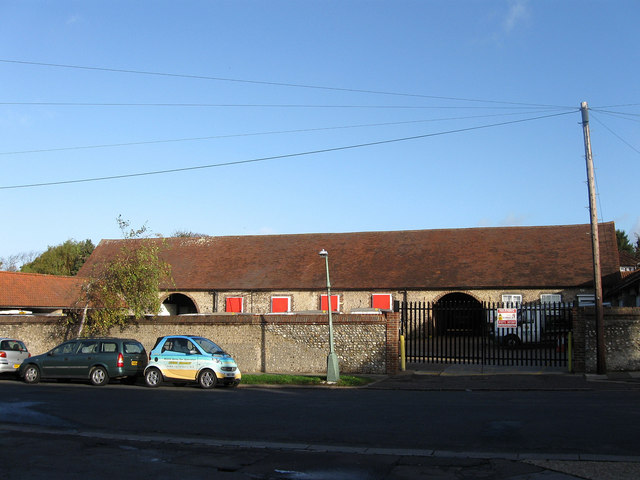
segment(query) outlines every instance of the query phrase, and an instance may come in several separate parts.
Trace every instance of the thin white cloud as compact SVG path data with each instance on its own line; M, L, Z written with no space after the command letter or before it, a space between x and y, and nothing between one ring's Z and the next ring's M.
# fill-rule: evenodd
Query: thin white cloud
M523 225L526 219L526 216L522 215L517 215L513 213L509 213L505 218L500 221L500 226L519 226Z
M520 25L528 21L531 16L531 11L528 4L528 0L511 0L509 3L509 9L503 21L503 28L505 33L510 33Z
M509 213L502 219L496 223L495 221L487 217L480 218L475 224L476 227L493 227L497 225L501 227L510 226L520 226L525 225L526 219L529 217L526 215L518 215L514 213Z
M14 112L10 111L0 112L0 126L6 127L11 126L19 126L24 127L29 126L33 124L33 116L26 114L21 114Z
M518 30L528 27L533 15L531 6L528 0L507 0L504 2L500 2L499 7L491 8L481 20L483 23L484 36L475 40L479 43L491 43L502 46L509 36L518 32Z
M264 226L260 228L259 228L257 232L258 235L269 235L276 234L276 230L275 229L271 227Z
M81 19L80 15L76 14L69 17L66 22L67 25L71 25L80 21Z
M636 235L640 236L640 217L637 217L633 227L632 229L632 233L634 237ZM631 239L630 237L630 240L634 240L636 239Z
M490 219L485 217L478 220L475 225L477 227L489 227L493 226L493 223Z

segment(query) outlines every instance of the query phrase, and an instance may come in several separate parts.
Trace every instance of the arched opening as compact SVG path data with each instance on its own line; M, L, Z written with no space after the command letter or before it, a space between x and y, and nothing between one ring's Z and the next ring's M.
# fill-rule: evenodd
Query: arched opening
M166 298L162 303L160 315L174 315L195 314L199 313L195 304L187 295L177 293L173 293Z
M445 295L434 304L434 319L437 335L462 336L478 336L482 334L483 330L483 304L470 295L460 292L456 292Z

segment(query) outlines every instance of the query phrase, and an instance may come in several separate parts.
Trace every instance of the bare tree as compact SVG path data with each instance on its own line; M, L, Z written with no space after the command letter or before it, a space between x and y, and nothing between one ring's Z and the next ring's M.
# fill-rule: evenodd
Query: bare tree
M0 258L0 270L7 271L15 272L19 271L22 266L31 262L40 255L40 252L34 251L29 252L25 252L4 257Z

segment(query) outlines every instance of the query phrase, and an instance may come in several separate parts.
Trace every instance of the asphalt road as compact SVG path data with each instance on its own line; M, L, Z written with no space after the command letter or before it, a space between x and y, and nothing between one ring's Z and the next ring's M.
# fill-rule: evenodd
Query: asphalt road
M404 478L400 476L380 476L399 465L399 458L421 457L427 452L436 452L435 458L485 458L485 462L504 462L506 470L524 465L509 461L523 454L529 458L564 459L614 456L618 460L625 456L638 457L640 450L640 391L424 391L332 388L277 388L255 387L207 391L188 386L152 388L114 384L98 387L77 383L45 383L29 385L9 380L0 380L0 463L27 466L30 458L14 456L28 451L29 439L40 439L34 445L49 445L52 454L28 468L41 468L25 478L62 478L70 456L87 449L108 464L113 455L128 456L130 463L142 462L150 468L146 473L155 474L174 472L165 461L155 462L190 445L208 451L200 456L190 451L189 468L205 468L211 461L212 449L216 449L217 459L236 465L227 472L237 471L238 464L258 455L265 462L265 449L277 449L289 456L311 455L308 462L324 464L320 456L331 457L331 465L366 456L358 475L344 477L346 464L337 478ZM13 453L3 447L10 445L12 436L19 440L20 448ZM279 476L256 476L235 478L297 478L290 473ZM291 472L290 461L284 469L273 467L272 471ZM298 478L335 478L325 472L323 476ZM168 462L178 471L175 462ZM147 446L140 451L141 442Z
M185 437L200 436L239 441L326 444L341 446L462 451L506 452L511 451L625 455L637 455L640 451L640 391L528 391L474 392L394 391L362 389L322 388L250 388L203 390L191 386L151 388L113 384L103 387L76 384L42 383L38 385L27 385L13 381L1 381L0 422L28 424L78 430L106 430L120 433L133 432Z

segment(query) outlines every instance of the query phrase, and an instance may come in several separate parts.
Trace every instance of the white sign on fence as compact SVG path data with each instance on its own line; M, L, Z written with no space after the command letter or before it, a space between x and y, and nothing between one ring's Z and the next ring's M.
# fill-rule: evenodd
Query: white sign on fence
M517 328L517 308L497 308L497 317L496 328Z

